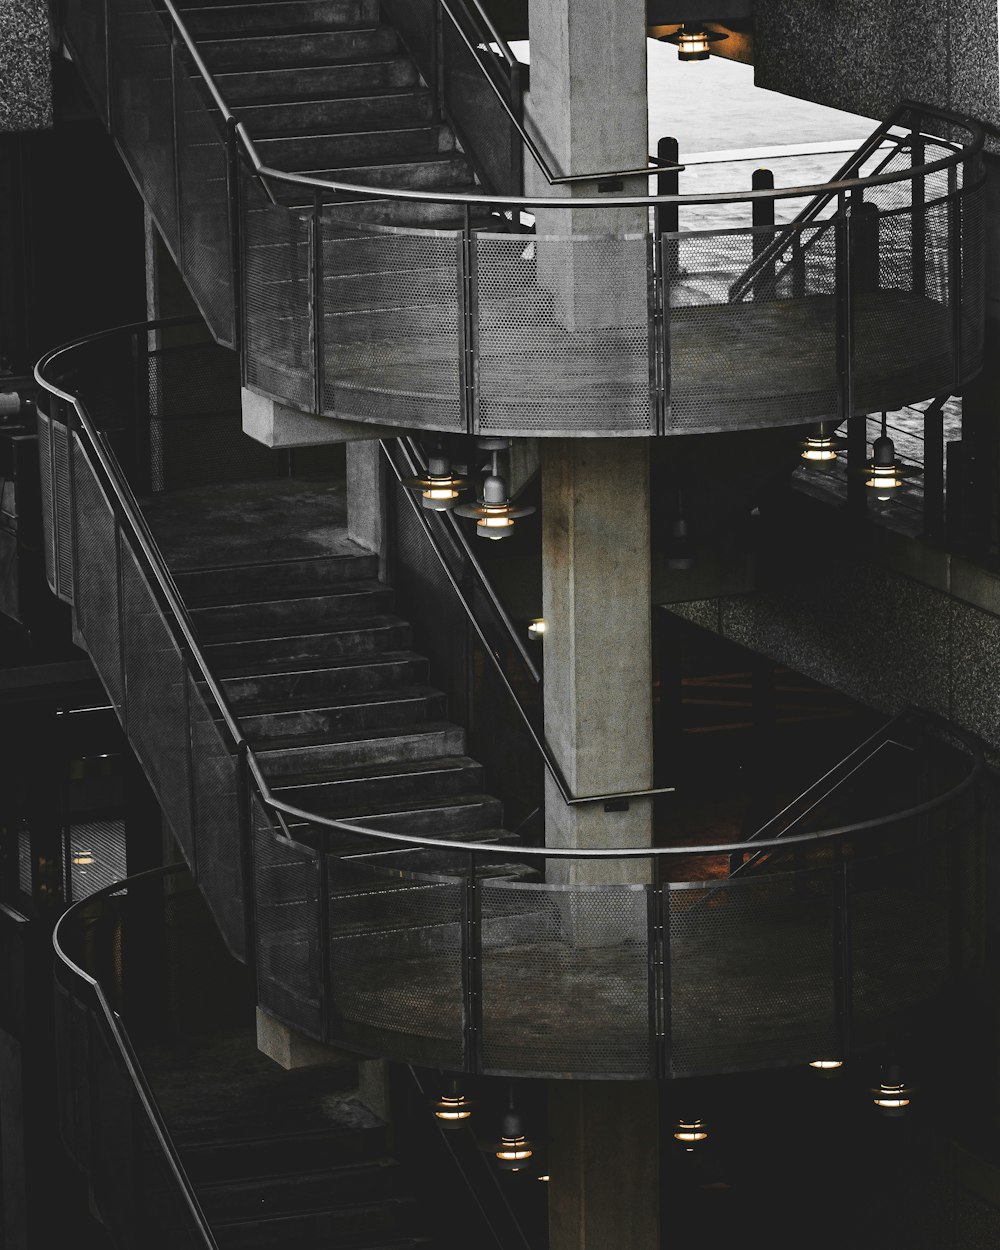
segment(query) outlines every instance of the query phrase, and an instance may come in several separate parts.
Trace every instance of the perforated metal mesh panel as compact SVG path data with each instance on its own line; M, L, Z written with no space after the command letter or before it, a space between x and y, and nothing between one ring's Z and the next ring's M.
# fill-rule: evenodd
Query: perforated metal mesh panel
M117 711L121 714L124 691L120 646L119 622L118 552L114 517L77 441L72 462L76 535L75 549L76 571L76 600L74 606L74 620L95 668Z
M833 878L828 870L760 879L670 887L665 894L669 953L668 994L672 1075L805 1063L836 1044L834 991L834 927Z
M171 46L162 21L155 9L136 5L129 0L110 0L110 27L111 131L173 257L179 257L178 209L175 193Z
M460 1069L465 1065L463 982L463 884L457 881L431 880L330 857L329 952L334 1011L334 1039L389 1057L449 1069Z
M681 434L799 423L811 416L832 415L837 409L835 282L835 238L832 227L821 226L797 230L777 263L774 283L762 283L740 303L730 304L730 287L754 261L754 231L731 231L724 234L676 236L666 246L670 311L669 344L670 378L668 432Z
M70 485L69 442L69 432L65 425L54 421L52 429L52 481L55 522L55 567L58 590L61 598L71 602L73 595L73 544L74 536Z
M961 202L962 226L962 354L963 376L970 377L979 367L982 360L984 341L985 266L983 262L985 246L985 187L968 193Z
M643 1077L651 1074L653 1059L650 1046L648 918L646 887L609 886L560 888L493 880L482 885L482 1058L485 1072L531 1072L565 1076Z
M323 979L319 946L319 857L309 848L280 837L256 796L251 805L253 827L258 991L261 1005L274 1015L319 1038L322 1033L321 1000Z
M199 885L207 898L228 948L238 958L245 958L245 930L244 907L246 899L241 851L237 761L226 728L216 717L214 706L191 677L186 675L188 713L190 722L191 776L193 804L193 847Z
M53 489L52 476L52 460L50 448L51 426L49 419L39 412L37 416L40 493L42 514L44 559L46 580L53 593L58 595L54 550L56 539L56 529L52 512ZM72 599L72 587L70 583L69 592Z
M309 219L307 215L271 204L257 181L244 172L241 199L245 256L245 353L248 384L278 398L284 398L303 407L311 407L313 398L313 363L310 320L311 306Z
M69 826L65 836L68 842L66 861L64 865L64 896L67 903L76 902L120 881L127 875L124 821L120 820L76 822Z
M89 1157L91 1149L91 1093L88 1057L88 1010L57 980L55 986L54 1014L57 1093L60 1135L70 1157L81 1164Z
M179 229L182 269L199 308L217 341L231 347L234 342L234 299L231 228L226 149L221 118L206 106L195 83L196 73L183 53L177 52L174 67L174 87L176 106Z
M459 241L455 231L408 231L392 228L366 235L347 234L338 222L323 219L324 410L337 415L421 427L464 429L460 395L461 329L459 315Z
M122 551L122 593L128 734L131 743L171 827L182 848L191 846L191 783L188 744L187 667L145 577L131 551Z
M98 115L107 124L106 94L107 84L107 68L105 50L105 0L77 0L73 4L67 5L62 15L63 31L65 39L74 52L74 62L88 90Z
M595 435L653 432L655 421L651 399L648 239L644 236L576 238L477 234L473 243L473 277L478 318L477 368L479 428L495 433L583 431Z

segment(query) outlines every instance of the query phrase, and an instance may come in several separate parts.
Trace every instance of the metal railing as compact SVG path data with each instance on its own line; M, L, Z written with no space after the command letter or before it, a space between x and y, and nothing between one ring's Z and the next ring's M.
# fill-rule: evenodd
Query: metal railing
M154 870L102 890L65 911L54 929L58 1090L61 1133L69 1155L89 1176L101 1217L118 1244L150 1246L157 1250L217 1250L217 1241L205 1217L129 1035L100 978L86 967L85 949L93 952L95 927L105 947L99 952L113 979L121 977L121 940L115 917L104 918L101 905L138 887L138 892L181 869Z
M979 794L983 763L977 746L926 715L914 720L917 769L896 767L878 789L884 806L872 816L871 795L830 790L831 826L753 842L575 850L410 835L326 816L278 796L241 730L134 498L100 419L59 382L65 373L85 392L94 388L86 353L106 364L99 337L50 353L36 371L49 403L39 420L64 430L63 454L48 459L49 498L69 501L45 518L51 548L69 551L70 598L78 637L87 649L232 953L255 964L261 1006L309 1035L365 1051L450 1070L635 1079L798 1062L821 1046L871 1045L898 1015L955 986L975 968L981 943ZM777 870L719 882L730 856L778 848ZM703 1028L706 995L722 994L711 1039ZM462 580L453 580L449 594L463 598ZM197 461L195 436L186 449Z
M901 126L909 136L905 168L802 186L701 194L548 196L379 187L282 171L268 164L237 114L231 112L171 0L80 0L64 12L64 36L96 103L217 341L239 349L246 386L302 410L407 428L509 435L647 436L781 425L885 409L953 389L981 367L983 306L982 129L953 113L906 102L879 131ZM508 57L482 48L496 42L480 13L453 0L393 7L416 60L436 65L434 95L465 131L472 160L485 170L499 126L507 129L506 154L492 176L509 185L522 142ZM813 195L837 204L832 218L771 227L754 207ZM745 205L748 226L705 231L667 228L697 205ZM755 298L732 305L729 288L756 262L792 240L795 264L775 266L775 283L749 283ZM881 242L877 267L858 265L875 232ZM439 19L455 45L452 60L440 58ZM964 143L938 137L938 131L963 132ZM562 179L532 141L554 182Z

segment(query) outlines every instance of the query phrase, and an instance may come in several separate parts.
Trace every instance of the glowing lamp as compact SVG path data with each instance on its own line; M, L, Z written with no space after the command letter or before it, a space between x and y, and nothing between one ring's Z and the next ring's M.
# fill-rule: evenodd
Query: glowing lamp
M460 1088L457 1080L452 1080L448 1092L433 1100L431 1104L434 1115L439 1123L439 1127L446 1129L459 1129L472 1117L473 1105Z
M826 423L819 423L811 434L800 443L800 457L809 468L827 468L836 462L838 450L847 446L847 441L836 436L828 427Z
M891 1063L883 1069L879 1086L872 1090L874 1104L885 1117L898 1117L904 1115L910 1105L912 1090L905 1086L902 1080L899 1066Z
M534 1153L533 1144L524 1134L520 1116L516 1111L510 1110L503 1116L501 1140L493 1148L497 1164L502 1170L516 1172L521 1170Z
M496 540L511 537L516 519L529 515L536 510L533 506L515 507L509 499L507 485L499 473L497 451L493 450L491 471L484 479L481 498L474 504L461 505L455 508L455 514L477 520L476 531L479 537Z
M697 1145L707 1140L709 1134L705 1123L700 1119L682 1119L678 1120L673 1135L674 1139L683 1146L687 1152L693 1151Z
M465 479L458 477L452 470L449 459L442 451L438 450L428 458L426 474L402 479L402 484L408 488L420 492L422 506L430 510L445 511L452 509L460 498L460 492L469 486L469 482Z
M876 500L887 501L894 497L892 492L904 486L904 478L918 474L919 470L911 466L905 466L898 460L892 439L888 436L886 414L883 412L881 434L873 443L873 457L867 468L866 487L875 491Z
M529 622L527 629L528 638L534 641L539 641L543 639L546 631L546 623L544 619L540 618L536 618Z
M659 37L661 41L670 43L678 48L678 59L683 62L708 60L710 53L710 44L727 39L728 35L721 32L706 30L702 25L685 23L673 34Z

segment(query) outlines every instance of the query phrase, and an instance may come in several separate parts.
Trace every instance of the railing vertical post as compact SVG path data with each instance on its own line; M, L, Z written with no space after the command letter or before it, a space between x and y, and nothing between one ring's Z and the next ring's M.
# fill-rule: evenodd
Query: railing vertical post
M317 188L314 199L311 227L310 263L311 267L310 309L313 367L313 411L317 414L323 413L324 393L324 280L322 215L323 207L323 191Z
M318 876L318 908L316 923L320 977L320 1009L322 1036L325 1043L334 1041L334 1028L333 989L330 932L330 909L329 830L324 826L320 830Z
M911 280L913 295L922 296L926 293L926 184L925 176L911 179L911 229L912 275ZM926 157L926 146L923 138L917 131L911 134L911 164L914 168L924 165Z
M236 747L238 820L245 934L245 965L255 973L257 952L256 935L257 926L254 849L254 828L249 761L249 746L245 740L241 740Z
M833 958L835 1026L840 1053L837 1057L843 1059L848 1056L852 1042L852 981L850 927L850 866L843 856L843 846L838 842L836 849L833 881L834 899L833 934Z
M482 1022L482 930L481 897L477 874L477 857L475 852L469 852L468 874L465 884L462 911L464 941L463 945L464 963L463 974L465 1005L464 1049L467 1069L477 1073L481 1068Z
M476 408L477 382L476 377L477 372L473 270L474 256L473 250L470 207L467 203L463 209L463 221L458 253L459 287L460 350L461 354L460 374L461 402L466 434L477 433L478 419Z
M171 128L174 204L177 234L176 241L178 262L183 272L185 264L185 251L181 180L180 175L180 148L178 132L179 118L177 95L177 78L178 66L177 47L178 37L176 27L171 23L169 41L170 53L171 97Z
M431 87L436 117L440 119L444 110L446 74L444 34L444 16L439 0L433 0L433 35Z
M521 197L524 193L524 152L518 128L512 122L511 131L510 194ZM523 125L524 121L524 88L521 62L517 62L509 68L511 107L518 121ZM516 207L511 210L511 231L517 233L519 211Z
M666 950L664 894L662 871L662 856L653 856L653 880L647 894L648 971L649 975L648 1006L650 1037L650 1075L652 1079L665 1079L668 1074L666 1019L668 1011L668 998L666 992L667 955Z
M754 262L774 242L775 204L773 198L765 197L751 201L752 223L752 254ZM754 300L774 298L776 271L775 262L764 264L751 281ZM752 173L752 190L774 190L774 176L770 169L758 168Z
M924 541L938 545L944 543L945 515L944 488L945 483L944 466L944 397L939 397L926 407L923 417L924 461L923 491Z
M113 140L115 136L115 127L113 113L112 82L112 68L113 48L111 30L111 0L104 0L104 22L105 100L106 122L109 135Z
M848 423L848 472L847 493L848 509L853 514L862 515L867 505L862 474L866 455L866 419L854 416L853 379L853 338L852 227L851 209L843 192L838 195L838 210L835 225L835 314L838 424Z
M245 386L244 335L243 241L242 232L241 186L241 169L236 118L231 117L227 120L226 135L227 191L230 237L230 278L232 290L233 324L232 330L233 346L240 360L241 381Z
M963 377L963 280L962 199L958 192L956 167L952 165L948 170L949 286L949 297L953 350L953 391L957 393L961 388Z
M679 215L677 203L655 206L653 215L654 255L654 304L652 358L651 364L655 371L656 431L665 435L669 422L671 383L671 330L670 317L672 284L678 268L678 239ZM656 195L675 195L679 193L679 172L676 168L660 170L656 176ZM676 137L667 136L659 138L656 157L659 161L677 164L679 160L679 145Z

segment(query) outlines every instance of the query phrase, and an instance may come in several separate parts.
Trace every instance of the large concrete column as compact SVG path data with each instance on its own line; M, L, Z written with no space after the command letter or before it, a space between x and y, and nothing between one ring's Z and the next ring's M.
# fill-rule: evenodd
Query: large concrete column
M648 443L644 440L542 440L542 539L544 639L544 709L546 734L573 795L594 795L649 788L653 782L652 726ZM549 1214L550 1250L606 1250L611 1246L659 1250L659 1175L658 1102L655 1087L645 1083L552 1081L549 1099L550 1165ZM647 846L652 842L651 803L647 800L590 804L568 807L549 778L546 796L546 842L560 847ZM615 910L596 906L593 890L562 894L564 933L579 947L615 946L630 938L645 939L644 909L635 935L622 929L634 920L612 919ZM648 860L617 863L549 861L547 881L585 885L648 880Z
M646 167L648 152L646 70L646 0L529 0L531 87L525 104L528 127L556 175L577 175ZM640 237L647 230L645 210L542 210L536 214L538 279L555 294L555 315L570 329L643 323L646 313L644 245ZM573 198L645 193L649 186L644 176L601 188L596 180L550 186L529 152L525 154L525 186L530 195ZM568 237L604 240L600 245L566 242ZM627 243L608 241L633 236Z
M572 794L579 796L645 789L652 785L652 746L649 500L648 445L645 440L542 440L542 540L543 614L546 621L544 703L545 731ZM546 839L550 845L567 847L648 846L653 838L650 800L629 800L608 811L605 803L567 806L550 777L546 795ZM646 879L644 860L565 866L565 880L634 881Z

